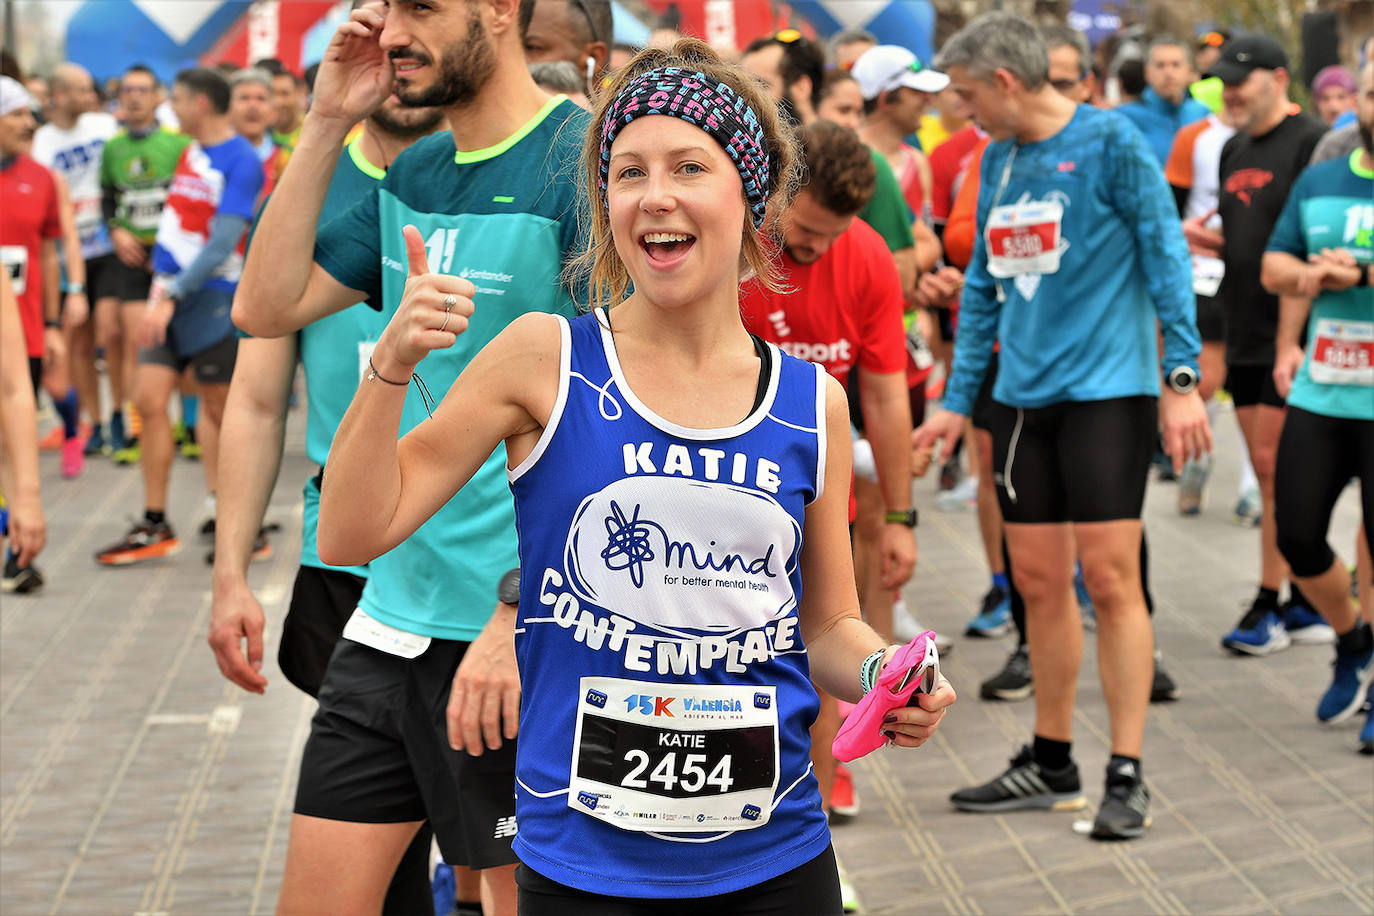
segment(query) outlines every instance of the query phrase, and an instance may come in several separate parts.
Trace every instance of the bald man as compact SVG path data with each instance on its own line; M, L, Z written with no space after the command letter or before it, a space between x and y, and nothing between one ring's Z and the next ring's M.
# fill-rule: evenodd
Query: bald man
M614 28L610 0L536 0L533 13L523 41L528 63L566 61L574 65L585 79L587 98L593 98L607 70Z
M88 315L64 315L72 376L80 409L93 428L86 446L87 453L102 451L109 445L103 430L99 380L93 356L97 344L106 348L114 403L110 425L123 427L119 412L125 395L123 350L118 332L118 299L113 283L116 260L113 245L102 215L100 172L104 145L116 134L119 125L110 114L95 111L97 98L91 74L76 63L58 64L49 77L50 97L49 122L35 131L32 158L63 176L69 188L85 266L85 289L70 281L76 272L67 265L65 292L84 296L91 307ZM75 457L64 454L64 473Z

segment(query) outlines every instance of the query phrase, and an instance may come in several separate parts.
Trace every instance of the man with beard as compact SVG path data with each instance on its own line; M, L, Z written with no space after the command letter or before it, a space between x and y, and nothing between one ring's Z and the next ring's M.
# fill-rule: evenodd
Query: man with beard
M1185 220L1184 229L1195 251L1216 253L1225 267L1219 291L1225 314L1227 389L1259 482L1261 498L1260 581L1255 599L1234 628L1220 640L1232 653L1263 656L1286 648L1293 642L1330 642L1331 633L1303 595L1300 586L1290 580L1288 601L1281 605L1278 594L1288 570L1278 547L1274 517L1274 475L1278 446L1285 416L1285 400L1276 387L1273 373L1280 300L1261 285L1261 263L1266 243L1296 178L1309 161L1325 126L1292 107L1288 100L1289 71L1286 53L1272 37L1252 35L1232 39L1208 74L1222 79L1225 113L1238 132L1223 145L1219 159L1219 192L1216 210L1222 221L1220 234L1204 227L1208 213Z
M260 336L281 336L363 300L390 318L407 281L404 226L416 225L427 246L428 261L451 295L473 298L478 309L455 344L426 360L424 383L406 397L401 434L427 418L422 392L446 390L471 358L515 317L530 310L573 315L573 299L558 277L578 235L573 174L587 115L563 97L550 98L531 81L521 43L533 0L430 0L363 6L339 27L324 57L293 160L261 216L234 316L240 328ZM514 746L520 688L514 654L514 607L491 610L501 577L518 563L512 501L499 452L476 472L472 482L410 538L371 564L358 609L346 625L320 688L321 705L304 752L280 904L282 911L379 909L397 863L423 821L429 820L447 862L482 869L485 912L514 912ZM443 108L453 130L420 140L395 159L381 183L317 234L316 227L343 140L354 123L379 108L394 88L402 103ZM408 380L387 377L359 350L360 385L405 387Z
M224 677L246 690L263 694L268 681L262 674L264 617L262 607L247 585L247 570L280 463L287 407L298 354L303 365L308 393L306 454L321 470L305 484L301 561L278 649L279 666L289 681L316 698L329 658L362 593L367 569L329 567L320 561L315 545L321 481L329 447L351 397L359 371L359 354L376 340L386 324L384 315L356 305L305 326L296 335L241 340L221 428L220 453L229 458L221 467L213 582L214 603L208 639ZM394 94L365 121L361 132L341 152L318 222L322 227L368 193L385 175L382 165L441 125L444 113L438 108L408 108ZM398 868L384 905L384 912L417 912L429 898L428 866L431 831L419 831Z
M583 92L589 99L594 98L606 73L609 56L609 45L615 29L609 0L536 0L533 15L524 39L525 54L529 63L564 61L574 65L583 79Z

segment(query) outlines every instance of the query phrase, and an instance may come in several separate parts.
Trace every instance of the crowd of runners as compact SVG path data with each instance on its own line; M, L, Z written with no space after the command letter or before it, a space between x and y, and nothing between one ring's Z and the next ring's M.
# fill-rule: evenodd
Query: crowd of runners
M249 563L271 553L266 510L281 461L287 410L299 395L306 407L303 555L277 650L281 673L319 701L301 765L279 911L433 912L432 842L455 881L459 913L839 912L845 904L826 821L860 813L852 777L831 751L837 734L876 714L875 742L917 748L937 731L956 694L934 675L910 706L873 710L903 643L1015 635L1008 661L977 687L983 702L1033 701L1034 732L1004 771L949 796L970 813L1088 806L1071 742L1085 630L1094 633L1112 750L1090 835L1106 841L1141 837L1152 821L1142 758L1148 704L1182 697L1155 645L1143 502L1150 477L1173 481L1184 517L1218 499L1258 532L1257 593L1221 648L1260 657L1299 643L1332 643L1335 672L1315 715L1339 724L1374 700L1374 288L1374 38L1353 63L1317 72L1305 113L1285 47L1263 34L1160 36L1103 57L1074 29L985 12L945 41L933 61L851 30L822 43L790 29L730 50L658 33L648 50L616 44L607 0L357 2L318 65L296 75L277 62L183 70L168 87L140 63L120 74L103 102L90 73L70 62L38 78L7 58L0 82L0 392L7 593L38 593L45 535L38 450L58 449L62 477L80 476L86 459L139 465L144 483L137 521L94 555L106 567L166 562L182 548L166 498L176 456L200 460L207 494L194 524L208 544L214 601L209 641L222 674L245 691L264 691L265 612L248 585ZM909 582L918 561L914 480L933 472L940 508L976 510L990 586L960 635L926 632ZM1233 414L1244 444L1239 492L1215 494L1212 428ZM1357 479L1363 518L1357 544L1329 543L1336 499ZM40 443L35 407L45 392L59 421ZM1359 745L1374 755L1374 709Z

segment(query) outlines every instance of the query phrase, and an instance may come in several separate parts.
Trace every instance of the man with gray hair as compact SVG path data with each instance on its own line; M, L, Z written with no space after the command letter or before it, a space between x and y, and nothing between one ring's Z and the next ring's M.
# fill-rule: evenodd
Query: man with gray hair
M1203 406L1196 393L1199 342L1194 320L1190 265L1177 214L1162 172L1140 134L1117 115L1074 103L1051 86L1046 45L1033 23L1008 12L981 14L949 40L936 62L992 141L984 153L977 213L978 236L966 278L952 375L946 387L945 407L912 436L915 449L954 443L972 410L996 340L1002 348L988 419L1007 546L1025 602L1036 705L1035 738L998 777L950 796L962 811L994 812L1022 808L1077 809L1086 804L1070 743L1083 636L1072 584L1075 555L1097 610L1099 670L1111 722L1112 756L1092 836L1103 839L1139 838L1151 822L1140 760L1153 668L1153 639L1140 577L1141 509L1158 421L1176 464L1212 446ZM1164 336L1164 359L1157 358L1156 320ZM1161 394L1161 371L1170 384Z
M1161 168L1167 160L1175 134L1183 126L1206 117L1210 110L1189 94L1189 86L1196 77L1191 47L1178 39L1161 35L1150 42L1145 62L1145 76L1147 84L1139 99L1119 106L1117 111L1129 119L1143 133Z
M1053 24L1040 27L1048 52L1049 81L1061 94L1080 104L1091 104L1096 82L1092 67L1092 53L1085 35L1080 31L1065 25Z
M231 93L229 115L230 121L236 132L251 144L268 173L268 192L276 171L270 168L278 148L271 134L276 117L276 112L273 95L274 90L272 76L265 70L252 68L238 70L229 80Z

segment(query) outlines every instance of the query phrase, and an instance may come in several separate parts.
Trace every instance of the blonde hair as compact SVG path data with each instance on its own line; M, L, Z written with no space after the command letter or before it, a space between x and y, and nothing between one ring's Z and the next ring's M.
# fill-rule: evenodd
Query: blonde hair
M701 72L708 80L728 85L756 112L769 158L768 202L763 226L756 229L747 214L743 222L740 263L741 282L751 273L770 291L785 290L776 257L764 240L777 240L779 218L797 189L800 158L798 141L791 125L780 116L777 106L762 84L737 66L726 62L704 41L684 37L667 49L646 48L615 72L610 84L599 92L583 150L580 182L591 207L588 246L568 265L572 278L586 278L592 307L613 307L625 298L631 279L614 245L608 210L597 189L603 124L611 106L622 90L640 74L666 66Z

